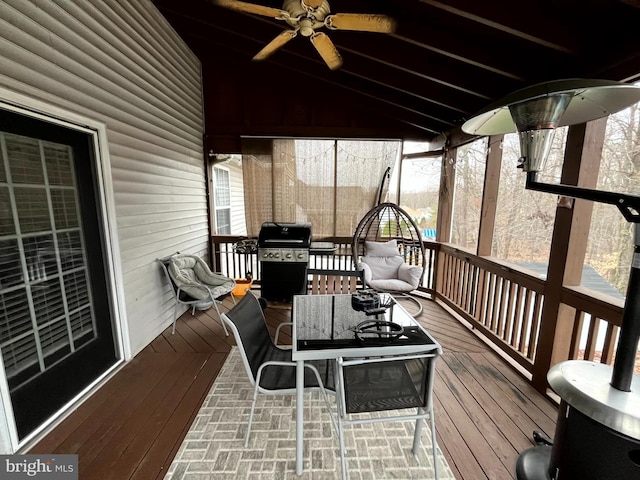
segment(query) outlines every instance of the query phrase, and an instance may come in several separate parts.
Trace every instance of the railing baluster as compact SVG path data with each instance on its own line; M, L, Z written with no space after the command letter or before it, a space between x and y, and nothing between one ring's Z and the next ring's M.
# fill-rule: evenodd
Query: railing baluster
M595 316L591 315L584 357L585 360L593 360L594 358L596 347L597 336L600 324L600 320Z
M607 327L605 335L601 361L604 363L611 365L613 363L615 347L619 327L614 325L611 323L607 323Z
M534 291L534 305L532 323L529 338L533 340L529 340L528 359L534 360L538 345L538 341L537 343L541 317L542 301L542 295Z
M525 289L520 285L518 284L516 288L516 293L514 303L513 319L513 323L511 337L509 344L517 350L519 350L517 345L520 338L520 334L522 322L522 315L523 293Z
M570 344L570 348L569 352L570 358L577 359L579 355L580 344L581 338L581 334L583 329L584 321L584 311L576 310L574 318L574 324Z

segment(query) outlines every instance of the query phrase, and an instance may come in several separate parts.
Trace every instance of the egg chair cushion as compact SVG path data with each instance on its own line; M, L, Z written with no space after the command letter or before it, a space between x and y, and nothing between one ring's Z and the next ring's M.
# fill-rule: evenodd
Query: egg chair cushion
M365 251L367 256L372 257L389 257L399 255L397 241L395 239L385 242L378 242L366 240L365 243Z
M412 287L411 290L417 289L420 283L423 272L424 269L420 266L410 265L402 263L398 270L398 279L405 282Z
M398 254L397 244L395 240L387 242L366 242L367 255L361 258L359 268L363 270L365 283L370 287L376 290L385 291L409 292L418 288L422 275L423 267L405 264L402 256Z
M394 256L385 257L371 256L365 256L361 258L361 267L365 272L365 280L368 284L372 280L382 280L398 278L398 270L400 266L404 264L402 257L399 254Z

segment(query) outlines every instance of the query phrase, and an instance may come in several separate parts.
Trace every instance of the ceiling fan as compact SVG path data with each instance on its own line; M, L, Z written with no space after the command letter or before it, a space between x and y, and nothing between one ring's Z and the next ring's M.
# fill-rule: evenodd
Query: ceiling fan
M342 57L327 34L316 30L322 27L326 27L331 30L345 30L390 33L395 31L396 21L392 18L385 15L375 14L344 13L330 14L330 8L327 0L285 0L282 9L265 6L237 0L213 0L217 5L237 11L272 17L288 24L291 28L282 32L252 58L257 61L264 60L300 33L303 37L309 37L312 44L329 68L333 71L342 65Z

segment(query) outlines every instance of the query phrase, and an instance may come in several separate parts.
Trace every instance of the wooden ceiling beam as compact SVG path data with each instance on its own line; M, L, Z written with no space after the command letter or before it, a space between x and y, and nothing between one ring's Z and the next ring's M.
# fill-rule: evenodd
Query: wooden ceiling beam
M219 44L219 37L210 34L204 39L192 29L189 35L184 38L188 41L190 37L200 43L205 40L209 46L210 53L199 52L203 63L216 62L221 71L231 74L231 69L250 71L253 79L268 78L271 83L275 82L283 86L276 94L282 96L290 95L290 91L295 90L303 85L311 102L316 90L341 92L377 115L388 116L396 121L405 123L412 128L422 130L425 136L434 136L454 126L430 114L431 108L425 105L420 110L420 102L410 95L390 95L388 91L370 83L366 84L351 75L341 71L331 72L330 79L317 76L316 71L326 69L324 63L319 59L286 51L279 51L266 62L255 63L237 50L241 42L237 39L231 44ZM295 77L297 85L290 81ZM210 48L217 46L224 48Z
M547 2L546 8L543 9L544 2L530 2L517 7L512 0L501 0L489 2L479 2L475 0L447 0L446 2L438 0L419 0L423 3L446 12L524 40L565 54L576 55L580 50L577 39L567 31L567 25L552 13L560 7Z
M415 92L436 92L442 99L447 100L445 88L440 85L407 76L399 76L390 68L377 65L366 59L354 57L337 72L328 72L325 65L310 47L302 45L301 48L280 49L266 61L271 62L277 61L279 65L300 74L319 71L318 77L326 79L333 87L350 89L350 94L366 95L369 101L373 98L380 102L386 102L416 113L424 118L428 118L437 131L454 126L444 118L450 118L452 114L461 119L474 112L482 104L477 99L474 105L474 110L470 112L464 109L462 101L466 95L456 94L451 90L448 96L451 106L444 102L436 103L427 95L421 96ZM225 49L237 52L249 63L252 52L259 50L260 45L255 39L244 34L215 24L208 25L192 23L184 18L171 16L172 23L182 31L187 32L189 37L194 38L194 46L203 42L210 46L215 44ZM375 76L363 77L359 72L377 71ZM199 55L204 58L207 50L203 50ZM307 39L301 38L302 43Z

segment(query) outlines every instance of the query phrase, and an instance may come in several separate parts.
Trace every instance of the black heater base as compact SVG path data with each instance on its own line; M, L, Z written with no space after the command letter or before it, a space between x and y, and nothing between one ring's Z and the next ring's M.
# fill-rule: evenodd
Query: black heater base
M548 473L549 469L552 447L547 445L540 445L526 450L519 455L516 465L516 480L552 480Z

